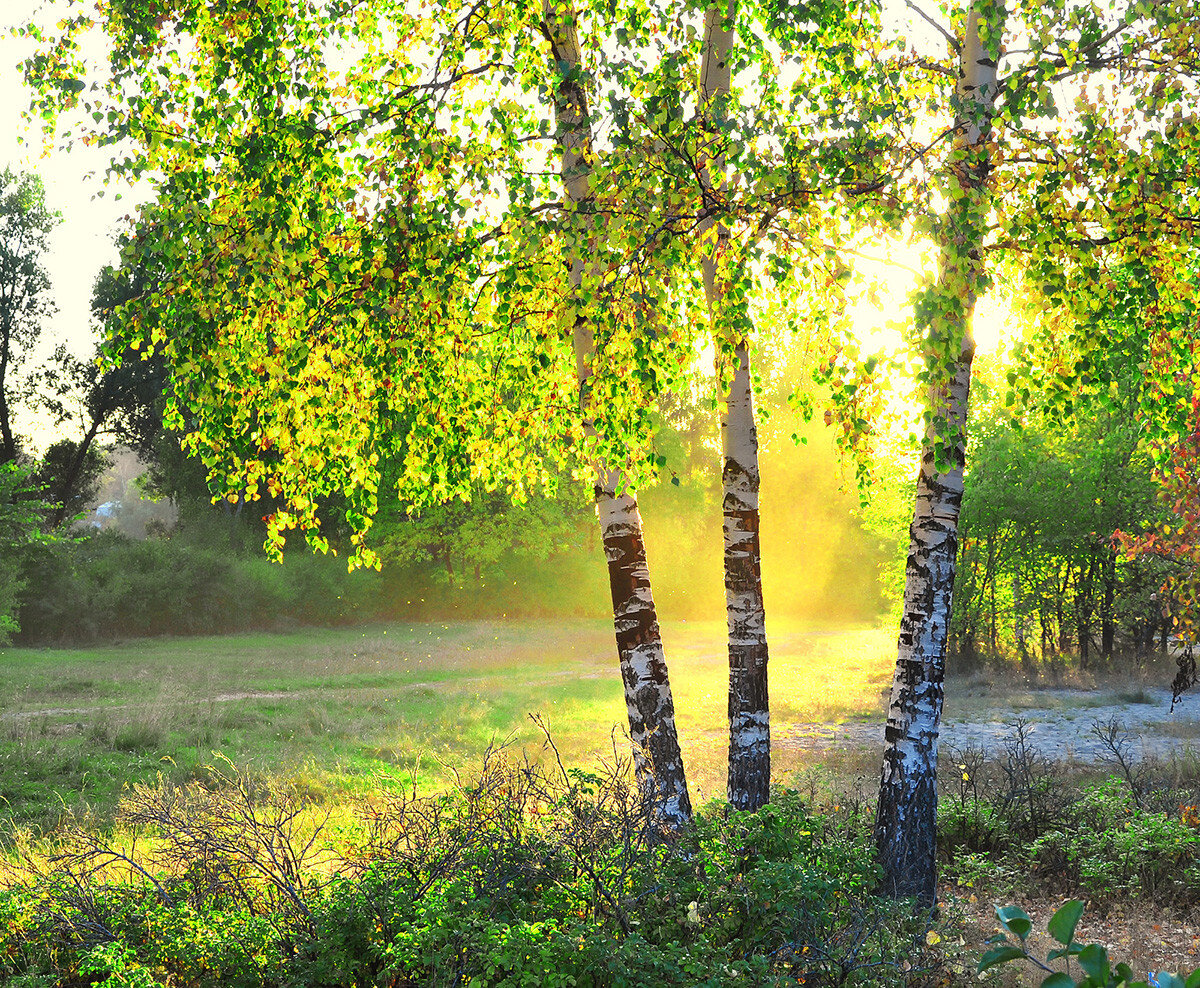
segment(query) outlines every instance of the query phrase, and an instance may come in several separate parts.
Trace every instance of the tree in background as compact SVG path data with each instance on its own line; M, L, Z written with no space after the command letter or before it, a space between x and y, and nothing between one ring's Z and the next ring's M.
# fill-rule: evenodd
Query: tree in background
M44 522L49 529L58 528L65 521L79 516L93 502L100 487L101 478L108 465L107 455L94 443L94 435L89 434L81 441L66 439L57 440L44 451L38 462L34 478L50 507Z
M25 585L19 560L24 548L46 541L41 532L41 524L47 506L39 500L36 485L31 481L29 468L13 461L0 463L0 555L6 562L0 569L0 644L7 644L18 630L20 595Z
M1119 610L1135 628L1142 648L1148 648L1156 631L1165 650L1169 630L1176 620L1184 635L1194 627L1193 567L1197 535L1191 520L1193 497L1187 485L1195 474L1194 445L1198 359L1196 326L1198 252L1195 242L1166 239L1138 245L1117 265L1100 269L1087 257L1054 273L1046 291L1032 291L1028 306L1039 314L1038 330L1019 352L1018 365L1052 417L1072 422L1082 409L1100 421L1113 421L1112 435L1093 434L1083 441L1088 458L1113 445L1113 437L1132 432L1141 501L1149 501L1145 486L1153 481L1159 493L1157 506L1105 516L1104 523L1117 529L1108 547L1114 556L1105 563L1138 573L1144 585L1135 589L1134 603L1102 610ZM1152 133L1149 140L1197 141L1195 120L1171 119L1160 136ZM1166 170L1152 181L1142 177L1138 185L1153 196L1171 184L1171 171ZM1163 210L1172 217L1184 204L1148 201L1139 208ZM1177 680L1176 688L1186 688L1187 675ZM1019 375L1015 369L1009 381L1016 386ZM1102 629L1102 652L1109 634ZM1109 476L1094 481L1105 487Z
M1157 558L1173 563L1173 571L1161 587L1158 603L1164 619L1188 647L1173 687L1176 700L1198 681L1194 650L1200 639L1200 343L1194 311L1151 326L1146 364L1149 397L1147 415L1159 427L1150 433L1157 441L1156 477L1165 518L1145 533L1118 532L1125 553L1134 559Z
M160 444L167 375L162 359L139 360L133 352L118 364L106 362L100 344L91 358L80 359L60 344L49 359L28 376L33 394L29 404L52 416L56 427L72 426L78 438L62 438L45 451L36 474L52 507L46 523L54 529L79 514L94 497L104 465L104 456L98 449L102 441L120 444L150 460ZM138 249L139 237L126 238L121 245L129 260L124 267L103 269L93 287L91 311L98 324L111 336L120 306L144 291L154 269L148 254Z
M972 667L981 655L1018 657L1029 668L1038 656L1047 662L1073 651L1081 668L1087 668L1095 653L1107 661L1121 647L1143 651L1149 643L1146 630L1153 576L1146 565L1121 564L1113 535L1116 530L1140 531L1155 514L1150 460L1139 444L1139 429L1131 406L1127 416L1092 407L1085 396L1076 394L1074 418L1064 422L1059 415L1028 415L1019 432L994 402L984 402L972 424L971 470L965 491L961 521L961 547L951 632L950 653L963 669Z
M37 404L53 415L57 427L70 423L80 431L79 439L61 439L46 451L38 470L39 481L46 485L47 498L54 507L47 521L54 529L84 510L94 496L105 461L98 445L103 438L142 452L150 451L162 429L161 420L165 375L162 361L129 359L117 365L105 364L99 355L83 361L59 346L52 361L38 370L35 378L41 385Z
M50 234L60 218L47 208L42 180L35 175L17 173L6 167L0 174L0 465L14 461L20 452L20 440L15 431L14 412L24 393L16 384L16 375L38 338L42 322L55 311L49 295L50 281L42 265Z

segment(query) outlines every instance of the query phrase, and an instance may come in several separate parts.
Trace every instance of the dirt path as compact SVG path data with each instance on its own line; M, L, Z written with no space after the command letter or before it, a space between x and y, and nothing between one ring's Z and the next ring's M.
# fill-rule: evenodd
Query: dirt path
M322 687L285 691L255 691L218 693L210 697L181 697L170 701L175 706L203 706L209 704L223 704L242 701L258 701L283 699L320 701L350 694L358 696L374 693L391 696L415 690L448 690L459 685L487 682L496 676L459 677L435 681L406 683L396 686L330 688ZM127 703L111 705L94 705L78 707L51 707L0 713L0 721L20 722L46 717L63 717L118 713L143 710L148 704ZM547 682L570 676L578 678L594 678L589 676L580 677L573 669L544 674L541 681Z
M1040 690L1020 696L1021 702L988 706L968 719L954 718L952 707L942 722L940 745L958 750L975 748L990 752L1004 749L1018 718L1027 723L1029 747L1047 757L1092 763L1104 760L1111 751L1094 732L1115 721L1131 739L1131 752L1136 756L1164 756L1195 744L1200 734L1200 695L1185 696L1172 713L1170 690L1153 688L1138 691L1137 702L1103 702L1112 692L1061 688ZM885 719L881 716L873 719L839 724L801 723L774 725L774 742L785 748L851 749L881 746ZM1031 699L1042 706L1030 706Z
M975 748L990 752L1002 750L1019 718L1027 724L1029 746L1046 757L1092 763L1105 760L1110 751L1095 733L1097 729L1115 721L1131 739L1131 753L1138 757L1163 756L1195 744L1200 735L1200 695L1185 696L1172 713L1170 690L1151 688L1137 691L1134 702L1103 702L1114 697L1111 691L1053 688L1018 694L1008 704L984 705L973 711L970 719L955 716L952 704L942 722L941 746L956 750ZM773 743L783 750L854 750L881 746L885 719L881 716L845 723L797 722L773 724ZM306 690L225 692L204 698L181 698L176 703L192 706L250 701L327 699L346 691L315 688ZM0 721L19 722L41 718L82 717L98 714L127 713L144 709L142 704L128 703L109 706L52 707L0 713ZM405 684L401 687L374 687L349 691L356 694L405 692L415 690L451 690L458 686L488 681L488 675ZM567 670L544 677L548 680L576 673ZM713 729L713 735L724 733L724 727Z

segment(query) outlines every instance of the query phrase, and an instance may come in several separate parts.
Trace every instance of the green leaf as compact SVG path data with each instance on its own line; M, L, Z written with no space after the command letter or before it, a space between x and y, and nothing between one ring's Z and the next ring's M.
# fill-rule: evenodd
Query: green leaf
M1084 910L1084 903L1080 900L1070 900L1058 909L1048 922L1047 929L1051 936L1059 943L1067 947L1071 944L1075 930Z
M1046 977L1041 983L1040 988L1075 988L1076 982L1074 978L1067 974L1062 972L1056 972Z
M1200 988L1200 968L1198 968L1186 979L1185 988Z
M1184 980L1174 973L1164 971L1158 973L1155 979L1159 988L1187 988Z
M1105 986L1109 979L1110 969L1106 949L1098 944L1089 944L1083 948L1078 957L1079 964L1088 975L1095 981Z
M989 950L982 955L976 973L982 973L992 967L1017 959L1023 958L1027 955L1023 948L1012 945L1002 945Z
M996 913L999 920L1006 930L1023 941L1027 938L1032 929L1032 922L1029 917L1020 907L1015 906L997 907Z

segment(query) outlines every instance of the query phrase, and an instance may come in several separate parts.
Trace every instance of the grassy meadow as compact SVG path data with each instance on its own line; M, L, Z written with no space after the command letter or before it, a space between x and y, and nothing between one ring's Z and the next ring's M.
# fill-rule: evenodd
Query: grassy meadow
M0 649L0 797L9 826L49 827L65 808L106 818L128 783L152 780L160 771L182 781L203 772L217 752L239 765L300 781L317 793L356 793L416 785L425 792L445 784L449 770L474 766L489 743L508 739L540 758L542 735L527 715L537 712L548 723L565 762L586 766L612 755L614 739L623 753L624 707L609 622L576 620L552 622L478 622L380 625L364 628L135 641L90 649ZM876 714L894 662L893 632L881 628L836 629L781 624L772 630L771 705L777 730L793 723L838 721ZM680 622L663 626L681 734L694 800L724 794L727 666L724 625ZM798 755L784 750L775 759L781 773L796 765Z

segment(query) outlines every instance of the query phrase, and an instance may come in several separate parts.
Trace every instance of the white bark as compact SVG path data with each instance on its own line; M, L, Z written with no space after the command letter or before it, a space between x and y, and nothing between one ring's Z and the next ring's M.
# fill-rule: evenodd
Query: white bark
M891 693L875 835L887 893L915 897L927 906L936 902L936 769L946 651L953 592L959 516L963 490L967 414L974 343L970 327L983 267L981 255L988 165L987 142L997 85L998 52L986 46L979 6L974 6L968 16L957 90L959 105L952 167L960 195L951 205L936 292L943 312L930 327L933 343L959 350L944 378L932 386L929 401L933 417L925 440L910 538L903 614L898 643L898 659ZM937 463L937 440L950 440L950 467ZM1003 5L996 4L991 30L997 38L1003 21Z
M728 284L732 263L729 228L718 218L711 217L701 223L702 240L713 239L703 259L703 276L710 323L718 346L718 370L725 357L731 357L731 366L726 369L729 385L721 413L724 557L730 678L728 704L730 738L727 793L732 807L755 810L768 801L770 778L770 742L767 673L768 653L761 583L759 531L759 488L758 448L748 342L737 314L728 311ZM727 188L722 126L724 101L729 97L735 0L727 0L706 9L704 43L700 76L700 107L705 119L710 154L700 171L706 208L717 208Z
M635 768L642 798L657 821L669 830L691 820L692 810L676 730L672 696L651 587L640 516L635 495L625 490L621 472L596 462L595 499L609 573L617 647L634 750ZM543 5L543 24L556 72L564 65L568 73L555 92L557 140L562 156L562 175L567 198L574 205L576 214L593 223L594 192L591 187L592 126L585 92L578 75L582 60L572 11L547 0ZM572 331L581 409L587 438L594 438L591 386L595 348L592 320L578 313ZM586 282L595 285L600 272L578 256L571 260L571 282L578 295Z

